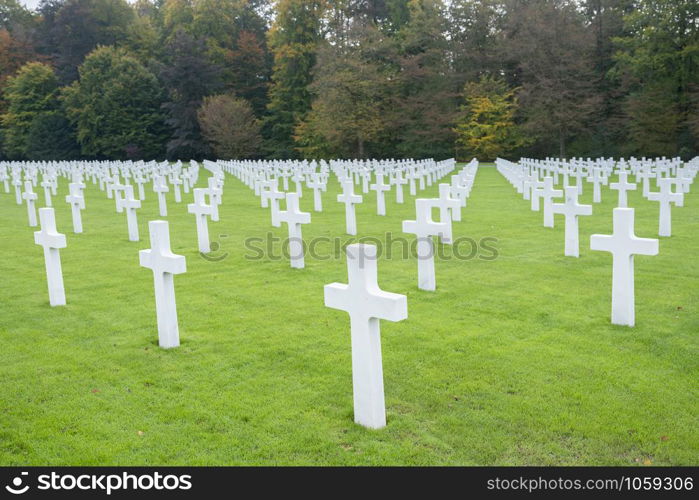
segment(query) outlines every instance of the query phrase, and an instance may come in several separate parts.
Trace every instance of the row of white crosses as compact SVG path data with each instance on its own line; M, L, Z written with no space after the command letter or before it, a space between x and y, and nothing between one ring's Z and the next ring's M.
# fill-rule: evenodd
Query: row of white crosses
M60 177L69 178L69 193L65 200L71 207L74 233L82 233L83 229L81 211L85 209L84 188L84 177L91 177L94 184L98 183L101 190L106 191L107 197L115 200L116 211L120 213L126 211L128 232L130 241L138 241L138 233L136 212L145 196L144 183L153 180L153 189L159 200L160 216L167 216L167 206L164 194L170 191L169 184L174 187L175 202L181 202L180 184L187 193L191 185L196 183L198 176L198 165L194 162L187 168L183 168L180 161L176 164L151 162L45 162L12 162L0 165L0 177L9 178L8 169L11 173L18 203L26 202L30 227L36 225L35 205L38 197L33 191L39 171L42 175L41 185L44 189L45 206L51 208ZM218 213L217 208L220 201L219 177L211 188L215 200L212 218L217 221ZM134 181L138 187L139 195L136 199L130 180ZM19 188L22 183L24 177L24 193Z
M559 161L522 159L519 164L524 167L518 175L525 178L531 175L538 181L539 176L553 176L554 183L558 183L558 175L564 175L564 185L568 185L568 176L575 176L579 194L582 194L583 186L581 179L585 178L593 184L593 203L601 202L601 185L609 185L611 189L617 191L617 207L623 208L628 207L628 192L638 190L638 182L642 183L642 193L645 198L659 203L659 236L672 236L671 215L672 203L679 207L683 206L684 194L688 193L699 170L694 162L682 163L679 158L668 159L664 158L652 160L644 158L640 160L632 158L627 161L623 159L616 161L612 159L583 160ZM609 178L613 173L618 175L618 182L609 184ZM651 192L651 181L656 183L658 191ZM629 182L632 174L637 182Z
M383 292L377 286L376 248L369 245L353 245L348 248L349 285L334 284L326 286L326 305L348 311L351 319L355 419L359 424L374 428L385 427L385 412L379 326L380 319L398 321L407 317L407 301L405 296ZM179 346L179 337L173 276L186 271L185 257L171 252L168 227L166 221L151 221L149 225L152 248L139 252L140 264L153 271L157 321L160 345L165 348ZM452 184L440 184L439 199L416 199L417 221L405 221L405 229L418 235L420 249L432 248L432 236L437 235L445 242L451 241L451 219L460 220L460 209L465 204L475 174L476 162L452 177ZM47 275L52 305L65 304L58 250L65 247L65 236L56 233L53 209L45 208L40 211L42 219L42 232L37 232L36 241L45 247ZM286 210L276 210L276 223L288 223L293 267L303 267L300 225L310 222L310 214L299 211L298 192L284 193ZM209 179L209 189L194 189L194 201L187 209L196 216L200 251L208 251L208 231L206 227L206 217L212 214L216 190L220 194L218 171L211 169L215 172ZM135 221L135 210L140 207L140 200L135 199L132 185L120 185L119 179L113 178L108 182L119 210L127 212L127 221ZM72 206L79 208L84 201L80 179L73 177L77 182L71 183ZM161 194L164 178L154 176L154 191ZM434 222L431 218L432 208L439 208L440 222ZM130 239L138 239L137 226L132 238L133 222L129 222ZM434 267L432 259L432 285L423 285L423 289L434 289ZM210 195L211 205L206 204L206 193ZM270 195L269 200L278 201L278 197Z
M303 183L314 192L314 211L322 212L322 192L326 190L331 173L337 177L343 191L337 198L338 202L345 204L346 233L352 235L357 235L356 205L363 202L363 196L355 193L355 186L360 185L365 194L370 190L376 191L378 215L386 215L385 194L395 186L397 203L404 203L403 185L407 183L407 177L420 180L421 189L428 186L454 169L455 161L451 159L439 162L432 160L415 161L411 160L347 160L333 160L329 164L324 161L266 161L258 160L203 162L206 168L224 170L242 181L260 197L260 203L263 208L270 207L272 226L279 227L283 221L288 225L291 260L291 267L304 268L301 225L310 223L310 214L300 211L299 200L303 195ZM456 196L464 205L470 189L469 179L462 175L452 176L452 188ZM288 193L289 178L295 185L294 193ZM285 200L288 210L282 211L280 207L281 200ZM279 178L284 182L283 191L279 190Z
M658 240L635 237L634 228L634 209L628 208L627 191L636 189L636 184L629 183L625 163L619 162L618 182L610 184L610 188L618 191L618 206L613 210L614 234L610 236L591 235L591 250L610 251L613 255L612 324L635 326L634 275L633 255L658 255ZM562 195L561 191L553 188L554 176L548 175L544 176L543 186L539 187L539 171L537 162L528 159L516 164L499 158L496 163L499 170L525 198L528 189L534 198L542 197L544 204L544 227L553 227L553 214L557 213L565 215L565 256L579 257L579 243L578 216L592 215L592 205L580 205L577 199L582 189L577 185L565 185L565 203L554 203L553 198ZM688 192L689 186L696 175L694 163L684 168L675 162L670 163L670 168L661 160L661 165L681 172L683 193L672 193L671 188L674 178L656 176L660 191L656 193L648 192L648 199L660 202L659 236L671 236L670 203L682 204L684 192ZM598 199L598 186L606 182L600 181L615 167L612 160L593 162L592 181L595 185L594 198ZM556 163L548 161L541 170L547 173L559 168ZM648 179L648 162L644 160L641 174L643 179ZM577 162L578 170L564 170L568 174L581 171L586 162ZM532 210L538 210L538 205L532 201Z
M176 347L179 343L174 288L172 276L185 271L184 257L174 255L170 250L168 226L166 221L152 221L149 225L152 249L141 252L141 265L153 270L159 343L164 348ZM72 180L66 200L71 206L74 233L82 233L81 210L85 209L83 174L90 175L93 167L99 170L93 177L93 183L101 179L100 188L107 191L108 197L115 199L117 212L126 212L129 239L134 242L139 240L135 210L141 207L141 200L135 198L133 187L130 183L121 184L119 174L112 174L111 168L104 169L102 164L77 165L73 164L69 168L62 165L47 167L44 175L46 183L43 187L48 193L57 186L57 177L64 176ZM67 247L65 235L57 233L54 209L50 207L40 208L41 231L35 232L35 242L44 248L46 271L50 306L65 306L66 300L59 250ZM197 229L200 251L208 252L208 232L205 225L202 231L201 218L202 212L207 215L219 212L211 210L220 204L224 174L218 169L208 180L208 188L195 190L195 202L189 206L191 212L197 214ZM20 198L27 202L30 224L35 227L35 202L38 196L33 191L34 179L43 166L15 164L11 165L14 178L25 177L25 190ZM154 181L154 191L159 194L167 191L163 188L166 173L159 169L146 173L141 165L137 175L126 173L132 165L116 167L124 177L150 176ZM196 183L196 174L190 173L195 169L189 168L181 176L190 180L187 185ZM171 173L167 176L170 184L177 186L176 176ZM207 206L202 196L209 194L211 203ZM197 210L202 205L209 210ZM205 249L202 240L207 241ZM47 193L47 203L51 200Z

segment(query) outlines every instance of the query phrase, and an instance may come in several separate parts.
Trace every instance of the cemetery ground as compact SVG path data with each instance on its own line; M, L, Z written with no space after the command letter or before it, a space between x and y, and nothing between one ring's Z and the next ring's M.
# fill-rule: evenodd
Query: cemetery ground
M60 251L68 306L49 308L42 252L27 224L26 206L15 204L14 194L0 193L0 375L0 465L401 465L696 465L699 454L698 395L699 361L699 193L689 193L683 208L673 208L673 237L661 239L658 257L636 257L636 328L610 325L611 254L589 251L589 234L610 234L617 193L605 188L592 216L580 218L581 258L563 257L564 219L557 215L555 229L543 228L542 219L494 168L481 166L461 222L453 222L454 238L496 238L497 257L484 248L472 259L436 258L437 292L418 291L416 258L402 258L398 242L378 263L381 289L408 295L408 320L381 325L388 427L374 432L353 423L349 316L323 306L323 285L347 281L346 259L327 243L316 245L324 260L306 255L306 269L290 269L288 259L258 258L243 245L246 238L286 237L288 228L270 226L270 214L246 186L227 174L219 222L209 222L210 238L221 246L204 259L198 252L194 217L185 209L193 195L184 193L181 205L167 194L172 251L187 258L187 273L174 277L182 346L168 351L158 348L152 272L139 266L138 250L149 248L147 222L158 218L157 197L148 187L138 218L141 242L128 242L125 214L115 213L114 202L86 178L84 234L73 234L65 178L54 201L58 230L67 235L68 247ZM357 207L358 238L345 236L344 205L335 201L341 187L333 176L323 197L323 213L313 212L313 191L305 188L300 208L312 214L312 223L302 228L306 244L319 237L339 238L343 244L369 236L414 239L401 233L401 220L414 219L415 205L406 188L406 204L396 205L394 192L387 194L387 217L376 216L376 196L372 190ZM629 193L629 206L636 208L636 235L657 238L658 204L642 199L640 190ZM592 185L586 184L581 203L592 203ZM435 197L439 187L432 185L418 196ZM462 256L472 252L469 242L459 246ZM198 185L204 187L208 172L202 171Z

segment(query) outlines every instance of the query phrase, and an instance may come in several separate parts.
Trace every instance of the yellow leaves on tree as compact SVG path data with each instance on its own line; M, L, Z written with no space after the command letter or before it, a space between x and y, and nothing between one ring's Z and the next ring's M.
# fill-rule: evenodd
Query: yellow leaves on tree
M470 82L465 85L464 92L465 104L461 106L462 116L454 130L457 135L457 147L459 156L464 159L472 157L476 157L482 160L492 160L499 156L503 156L517 148L523 146L525 142L514 120L518 105L515 93L517 89L511 89L501 80L492 77L484 76L477 82Z

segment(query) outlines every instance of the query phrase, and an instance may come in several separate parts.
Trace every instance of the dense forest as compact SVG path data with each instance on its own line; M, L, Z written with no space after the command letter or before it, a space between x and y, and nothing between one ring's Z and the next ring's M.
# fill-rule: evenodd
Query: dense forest
M2 159L198 159L206 157L233 158L420 158L520 156L693 156L699 153L699 2L692 0L140 0L44 0L31 12L15 0L0 0L0 134Z

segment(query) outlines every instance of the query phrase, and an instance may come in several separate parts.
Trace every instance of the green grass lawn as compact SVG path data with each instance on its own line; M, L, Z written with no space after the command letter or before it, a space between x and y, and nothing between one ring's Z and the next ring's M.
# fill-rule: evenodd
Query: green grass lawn
M156 195L149 188L139 216L141 243L128 242L125 214L115 214L114 203L88 181L83 235L73 235L65 178L54 201L59 231L67 234L68 246L61 253L68 306L49 307L42 248L34 244L24 206L15 205L14 194L0 193L0 465L128 465L291 464L381 465L404 464L490 465L674 465L699 463L699 258L699 194L688 194L684 208L673 209L673 237L660 239L660 256L636 258L636 328L610 325L611 254L589 251L589 234L610 234L616 194L606 188L593 216L581 218L581 258L564 258L563 217L556 215L556 229L550 229L494 168L481 168L461 222L453 223L454 237L497 238L498 259L437 260L437 292L418 291L415 260L394 255L379 262L379 284L384 290L408 295L409 319L398 323L382 322L382 342L388 427L375 432L353 424L349 320L345 313L323 307L323 285L347 280L345 257L317 260L307 257L304 270L293 270L286 259L246 260L245 237L286 236L287 227L271 228L269 212L239 180L227 176L219 222L209 222L211 240L221 242L214 262L198 255L194 216L186 212L191 193L178 206L168 194L172 251L187 257L187 272L175 278L182 347L165 351L158 347L151 271L139 266L138 250L149 248L147 222L158 218ZM414 218L414 204L406 191L406 204L396 206L393 193L387 199L387 217L376 216L373 191L357 209L359 237L401 236L401 220ZM334 201L340 187L334 178L323 198L325 212L312 212L312 191L306 190L300 205L312 214L312 224L303 227L304 238L341 236L344 242L344 205ZM658 206L634 192L628 201L636 210L636 235L657 238ZM591 184L581 201L591 203ZM437 196L434 184L422 196Z

